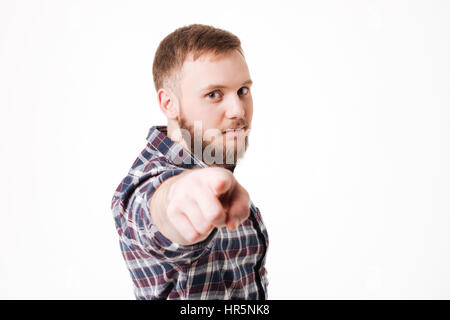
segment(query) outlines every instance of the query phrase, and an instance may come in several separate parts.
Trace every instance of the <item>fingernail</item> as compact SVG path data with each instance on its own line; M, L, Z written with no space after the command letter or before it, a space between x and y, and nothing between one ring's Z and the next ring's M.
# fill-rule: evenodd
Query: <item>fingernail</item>
M240 223L238 219L235 219L234 221L235 229L237 229L239 227Z

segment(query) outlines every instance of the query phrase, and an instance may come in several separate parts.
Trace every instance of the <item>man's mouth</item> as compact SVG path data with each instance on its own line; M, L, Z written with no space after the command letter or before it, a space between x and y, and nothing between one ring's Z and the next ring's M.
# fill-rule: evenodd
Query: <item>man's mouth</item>
M246 130L246 126L238 126L240 127L228 129L222 132L228 137L228 136L233 137L238 136L244 134Z

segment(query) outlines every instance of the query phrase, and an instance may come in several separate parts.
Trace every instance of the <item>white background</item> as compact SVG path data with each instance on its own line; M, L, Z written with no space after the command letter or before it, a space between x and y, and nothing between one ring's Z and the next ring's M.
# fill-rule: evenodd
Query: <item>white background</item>
M158 43L177 27L193 23L209 24L231 31L241 38L253 81L254 119L249 151L235 173L262 212L270 237L267 265L270 299L450 299L450 128L450 1L21 1L0 1L0 215L0 299L134 299L131 280L121 254L109 205L114 191L145 144L149 127L167 122L158 107L150 70Z

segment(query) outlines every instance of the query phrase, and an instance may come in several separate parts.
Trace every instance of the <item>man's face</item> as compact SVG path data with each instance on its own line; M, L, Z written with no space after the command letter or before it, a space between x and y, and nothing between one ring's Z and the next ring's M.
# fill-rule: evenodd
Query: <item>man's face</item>
M253 111L253 103L250 89L251 83L248 67L244 58L237 50L225 54L217 55L209 53L204 54L194 61L192 55L188 55L181 70L179 83L180 99L179 128L188 130L192 141L186 141L189 147L189 142L198 143L201 138L202 151L209 146L213 156L217 153L213 150L222 150L222 163L229 164L232 158L232 165L236 164L238 158L242 157L248 145L248 135L250 130ZM190 152L195 152L192 144ZM203 152L203 156L208 153Z

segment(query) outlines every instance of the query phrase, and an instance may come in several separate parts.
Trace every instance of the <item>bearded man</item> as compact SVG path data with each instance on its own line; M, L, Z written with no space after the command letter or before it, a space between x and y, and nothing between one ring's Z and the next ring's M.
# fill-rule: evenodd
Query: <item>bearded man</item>
M121 249L134 285L136 299L268 299L268 282L265 264L269 239L259 210L251 201L248 192L236 179L233 173L238 161L246 152L253 113L251 89L252 82L239 38L227 31L210 26L195 24L176 29L162 40L154 56L153 75L159 107L167 118L167 126L152 126L147 137L147 145L134 162L128 174L118 186L112 200L112 209Z

